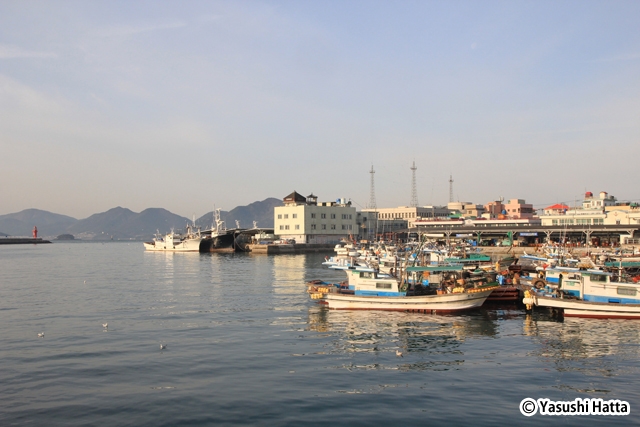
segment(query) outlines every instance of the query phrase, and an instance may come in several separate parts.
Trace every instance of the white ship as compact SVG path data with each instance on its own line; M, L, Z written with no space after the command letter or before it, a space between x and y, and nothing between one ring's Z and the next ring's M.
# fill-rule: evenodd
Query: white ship
M200 245L203 239L201 235L200 229L195 230L193 227L188 225L187 227L186 234L182 235L174 232L173 230L169 233L163 236L156 234L156 237L150 242L143 242L144 246L147 251L164 251L187 252L200 252Z

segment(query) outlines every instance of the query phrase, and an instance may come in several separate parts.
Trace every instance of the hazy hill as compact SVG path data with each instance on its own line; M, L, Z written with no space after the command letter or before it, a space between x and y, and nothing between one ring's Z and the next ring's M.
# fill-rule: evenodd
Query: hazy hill
M238 220L241 228L253 228L253 221L256 221L259 228L273 228L274 224L274 207L283 205L282 199L268 198L262 201L257 201L245 206L239 206L229 211L221 211L221 219L224 221L227 228L236 228L236 220ZM210 228L213 223L213 212L209 212L196 220L196 224L204 229Z
M169 232L173 227L177 231L185 226L188 219L172 213L164 209L158 208L149 208L140 213L136 213L126 208L116 207L102 213L98 213L77 222L66 231L71 234L82 239L143 239L150 238L158 230L162 233Z
M51 238L63 234L71 234L77 239L88 240L92 239L99 240L125 240L134 239L138 240L149 239L158 231L162 234L166 233L173 229L178 232L182 231L190 220L161 208L150 208L138 213L122 207L117 207L104 212L95 214L80 220L66 216L35 209L30 209L15 213L0 216L0 234L6 234L14 236L31 236L34 224L38 227L39 237ZM239 221L242 228L253 228L253 221L257 221L258 228L272 228L274 223L273 208L282 205L282 200L274 198L268 198L248 205L237 207L228 212L222 211L221 216L228 228L236 228L235 220ZM210 228L213 222L213 211L199 218L196 223L206 229Z
M33 227L37 226L39 236L54 236L63 233L69 227L79 220L67 216L36 209L28 209L15 213L0 215L0 232L12 236L32 236Z

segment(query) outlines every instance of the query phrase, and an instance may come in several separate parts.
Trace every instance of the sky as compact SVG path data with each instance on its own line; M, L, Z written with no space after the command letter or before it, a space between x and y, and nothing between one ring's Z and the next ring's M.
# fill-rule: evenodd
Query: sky
M0 215L36 208L81 219L120 205L135 212L157 206L189 218L210 212L214 207L227 210L271 197L283 198L294 190L327 201L346 197L359 209L369 206L372 165L377 207L395 207L411 204L414 160L418 205L444 205L450 200L450 175L454 200L483 204L496 200L519 198L540 208L559 202L580 203L585 191L605 191L623 201L640 201L637 165L640 154L640 1L477 1L349 1L110 1L106 2L2 0L0 12Z

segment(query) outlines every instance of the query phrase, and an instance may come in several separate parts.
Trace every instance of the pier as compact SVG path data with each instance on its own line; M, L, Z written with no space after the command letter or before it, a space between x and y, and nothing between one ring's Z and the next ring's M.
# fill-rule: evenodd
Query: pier
M334 250L335 244L311 244L302 243L298 244L247 244L249 252L261 254L291 254L296 253L319 252L331 252Z
M40 238L15 237L0 237L0 245L15 244L35 244L52 243L51 241Z

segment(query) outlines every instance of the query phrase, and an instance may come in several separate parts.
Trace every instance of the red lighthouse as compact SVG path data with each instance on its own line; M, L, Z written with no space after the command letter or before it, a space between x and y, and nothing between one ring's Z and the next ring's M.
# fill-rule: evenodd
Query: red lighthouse
M36 239L37 239L37 235L38 231L36 226L34 226L33 231L33 238Z

